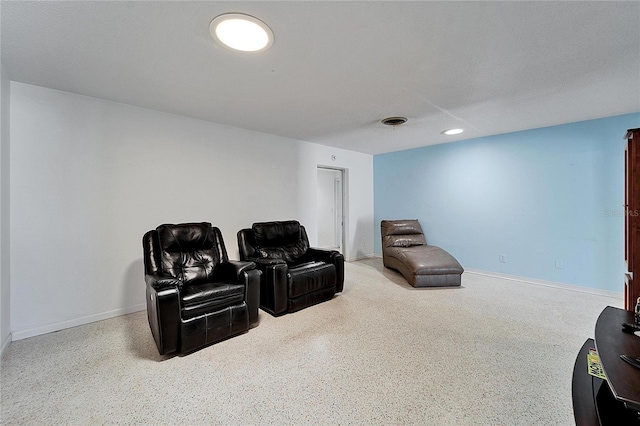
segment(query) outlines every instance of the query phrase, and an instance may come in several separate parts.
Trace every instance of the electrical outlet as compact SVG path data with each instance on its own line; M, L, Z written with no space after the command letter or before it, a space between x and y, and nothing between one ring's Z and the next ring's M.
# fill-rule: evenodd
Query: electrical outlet
M555 263L555 268L559 269L563 269L563 264L562 260L556 260Z
M504 263L506 263L506 255L502 254L499 254L499 262Z

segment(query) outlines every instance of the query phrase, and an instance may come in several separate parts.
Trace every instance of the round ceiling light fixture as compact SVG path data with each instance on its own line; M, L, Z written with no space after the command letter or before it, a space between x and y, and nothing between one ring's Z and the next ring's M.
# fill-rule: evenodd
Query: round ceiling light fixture
M464 132L464 130L459 128L455 128L453 129L449 129L442 132L441 133L445 135L450 135L448 136L460 134Z
M235 50L246 52L258 52L266 50L273 44L274 36L270 28L262 21L252 16L238 13L226 13L218 16L211 21L210 26L210 32L213 38L221 43L225 46Z
M396 126L401 125L407 122L407 118L405 117L395 116L397 117L388 117L381 120L381 123L387 125L392 126Z

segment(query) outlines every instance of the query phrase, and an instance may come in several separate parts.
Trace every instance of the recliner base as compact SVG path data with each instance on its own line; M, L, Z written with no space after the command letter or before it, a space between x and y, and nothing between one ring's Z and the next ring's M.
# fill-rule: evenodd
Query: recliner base
M288 304L288 311L289 313L298 311L310 306L321 303L325 301L331 300L336 292L335 285L334 287L326 288L316 291L294 298L289 299Z
M181 321L181 339L179 352L186 353L191 352L202 347L241 333L245 332L249 330L249 318L247 306L245 302L243 303L197 317Z

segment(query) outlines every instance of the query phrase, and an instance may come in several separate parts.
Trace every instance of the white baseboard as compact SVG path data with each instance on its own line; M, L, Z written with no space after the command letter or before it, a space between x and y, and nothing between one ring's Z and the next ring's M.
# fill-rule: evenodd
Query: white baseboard
M0 359L4 355L6 351L9 347L12 341L12 333L9 333L4 342L2 342L2 345L0 349Z
M355 257L347 258L345 258L345 261L350 262L352 262L369 258L373 258L377 256L373 253L368 253L366 254L361 254Z
M21 340L27 338L36 336L86 324L136 312L146 309L146 304L141 304L125 308L123 308L96 314L65 321L55 323L37 327L24 330L12 331L12 337L13 341Z
M541 280L527 277L505 274L497 272L478 270L465 268L465 273L468 273L504 279L514 281L518 281L538 285L557 288L608 297L624 300L624 292L617 292L570 284ZM373 257L382 258L382 254L377 254Z
M585 293L609 297L617 299L623 300L624 296L624 292L617 292L569 284L554 282L519 276L506 274L495 272L470 269L465 268L465 273L480 275L509 280L544 286Z
M23 330L19 330L11 332L2 344L0 351L0 355L5 353L12 341L15 341L61 330L136 312L146 309L146 304L142 304L123 308L83 317ZM622 292L616 292L562 283L553 282L525 277L472 269L465 269L465 273L480 275L550 287L609 297L622 300L624 296ZM382 257L371 252L370 254L360 255L354 258L346 259L349 262L370 258Z

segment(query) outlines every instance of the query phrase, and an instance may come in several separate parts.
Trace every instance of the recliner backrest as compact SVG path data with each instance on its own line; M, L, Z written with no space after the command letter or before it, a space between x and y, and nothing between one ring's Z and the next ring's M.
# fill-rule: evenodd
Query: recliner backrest
M254 247L253 248L256 257L281 259L287 262L295 262L303 256L307 251L309 247L308 239L305 228L297 221L275 221L273 222L259 222L252 225Z
M252 228L254 234L255 242L257 247L278 247L298 242L301 238L300 233L300 222L292 220L290 221L278 221L253 223Z
M384 249L390 247L405 247L427 245L426 239L423 233L420 223L416 220L381 220L381 226L382 248Z
M221 262L227 260L226 250L219 229L212 227L210 223L205 222L201 223L167 224L157 226L156 231L158 250L159 272L163 275L172 277L182 281L184 285L212 281L216 266Z

